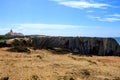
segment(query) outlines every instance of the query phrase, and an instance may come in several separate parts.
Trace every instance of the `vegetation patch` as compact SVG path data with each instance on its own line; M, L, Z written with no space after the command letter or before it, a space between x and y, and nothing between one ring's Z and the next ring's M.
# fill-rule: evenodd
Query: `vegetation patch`
M32 79L30 80L40 80L38 76L36 75L32 75Z
M81 73L85 76L90 76L91 74L89 73L91 72L86 69L83 69Z
M0 40L4 40L14 38L12 36L4 35L0 35Z
M15 52L25 52L30 53L30 51L27 47L19 46L15 46L9 49L8 50L8 51Z
M1 80L9 80L9 77L3 77L1 78L0 79Z

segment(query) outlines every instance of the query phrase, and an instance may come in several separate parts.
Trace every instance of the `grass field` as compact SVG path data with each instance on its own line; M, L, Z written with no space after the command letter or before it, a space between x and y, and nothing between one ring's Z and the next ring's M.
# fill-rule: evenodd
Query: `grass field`
M31 53L21 53L11 52L5 51L8 49L6 48L0 48L0 79L9 78L8 80L120 80L120 57L108 56L107 57L97 56L90 57L84 56L72 55L71 53L65 54L55 54L48 50L32 50Z

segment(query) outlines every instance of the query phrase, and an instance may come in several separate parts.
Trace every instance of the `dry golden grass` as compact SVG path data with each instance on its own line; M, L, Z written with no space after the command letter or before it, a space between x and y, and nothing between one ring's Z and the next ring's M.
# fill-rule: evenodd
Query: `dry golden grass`
M69 54L54 54L50 51L46 50L31 50L33 51L29 54L23 53L7 52L6 49L8 48L1 48L0 51L0 78L9 77L9 80L120 80L120 57L115 57L111 56L105 57L96 56L90 57L73 55Z

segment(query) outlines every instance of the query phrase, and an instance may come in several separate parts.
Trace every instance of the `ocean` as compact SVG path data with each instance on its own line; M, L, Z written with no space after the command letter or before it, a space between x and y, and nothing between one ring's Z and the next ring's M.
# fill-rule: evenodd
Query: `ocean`
M119 44L120 46L120 37L116 37L115 39Z

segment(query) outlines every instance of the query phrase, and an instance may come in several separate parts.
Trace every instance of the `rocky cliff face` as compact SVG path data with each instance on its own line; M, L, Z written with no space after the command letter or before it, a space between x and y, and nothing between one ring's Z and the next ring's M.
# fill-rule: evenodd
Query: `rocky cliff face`
M119 45L114 39L110 38L97 38L81 37L35 37L37 38L32 38L32 46L34 46L36 48L43 49L41 48L48 49L57 49L55 48L68 51L73 52L78 54L93 55L108 56L114 55L115 56L120 56L120 47Z
M93 37L95 38L85 37L56 37L42 36L44 37L40 37L24 38L18 38L7 40L3 42L0 42L0 47L8 46L7 47L13 46L11 47L16 46L21 46L32 47L36 49L50 49L58 51L67 51L72 52L78 54L88 55L92 55L109 56L120 56L120 45L112 38L97 38Z

